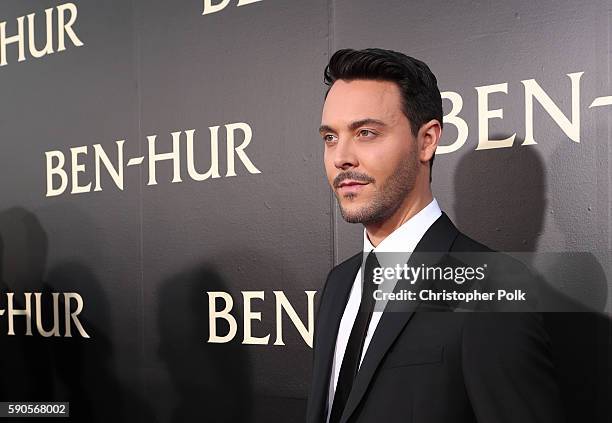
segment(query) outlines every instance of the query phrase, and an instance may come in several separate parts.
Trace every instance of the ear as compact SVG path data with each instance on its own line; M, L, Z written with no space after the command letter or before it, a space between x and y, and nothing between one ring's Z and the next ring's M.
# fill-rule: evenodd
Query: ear
M437 119L433 119L421 125L421 126L417 135L419 150L418 152L419 160L424 163L428 162L433 156L436 150L442 131L440 123Z

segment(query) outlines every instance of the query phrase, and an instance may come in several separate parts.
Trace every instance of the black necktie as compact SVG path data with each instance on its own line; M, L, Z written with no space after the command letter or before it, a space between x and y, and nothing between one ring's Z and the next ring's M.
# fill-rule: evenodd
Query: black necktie
M373 250L367 257L363 273L363 283L361 300L358 312L349 337L342 363L336 388L329 423L335 423L339 422L344 409L357 373L365 339L375 302L373 295L376 286L373 281L373 275L374 269L381 266L380 265Z

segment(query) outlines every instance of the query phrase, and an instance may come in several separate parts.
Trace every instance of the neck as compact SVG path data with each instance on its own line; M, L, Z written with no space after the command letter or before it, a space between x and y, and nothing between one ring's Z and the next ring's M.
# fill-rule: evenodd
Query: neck
M365 224L367 235L371 243L374 247L378 246L382 241L394 231L428 205L433 199L432 191L428 188L424 193L415 193L414 191L405 198L399 208L388 218L381 222Z

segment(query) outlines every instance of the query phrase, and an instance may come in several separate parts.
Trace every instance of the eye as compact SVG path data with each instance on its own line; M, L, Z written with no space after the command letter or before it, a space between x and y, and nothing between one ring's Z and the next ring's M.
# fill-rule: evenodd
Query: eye
M371 137L369 138L376 136L376 133L371 130L367 129L360 129L358 132L358 136L361 137Z
M330 134L326 134L323 136L323 140L327 143L332 143L336 141L336 137L334 135Z

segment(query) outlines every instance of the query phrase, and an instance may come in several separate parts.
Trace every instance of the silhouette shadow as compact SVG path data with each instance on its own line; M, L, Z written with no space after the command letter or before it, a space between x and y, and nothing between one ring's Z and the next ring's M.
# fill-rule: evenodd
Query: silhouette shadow
M146 405L135 395L120 383L113 369L113 351L117 346L113 344L110 328L111 307L102 286L88 267L76 261L65 261L53 265L46 275L48 246L47 234L34 214L22 208L16 207L0 212L0 277L2 293L14 292L15 308L24 308L25 292L40 292L42 299L40 310L43 329L49 330L54 326L52 292L59 292L59 336L44 337L37 331L34 295L31 302L32 336L26 336L26 318L21 316L15 316L15 336L6 336L6 328L2 326L0 371L2 375L0 386L0 400L5 401L70 401L70 417L66 420L80 422L132 422L136 421L151 422L156 421ZM77 316L89 338L83 338L75 326L71 324L72 337L65 337L64 292L76 292L83 298L83 311ZM63 210L65 219L83 218L75 215L75 211ZM18 418L13 421L39 421L41 418L31 419Z
M50 359L48 339L37 336L26 336L26 316L14 316L14 335L8 335L8 310L6 293L14 293L13 304L15 309L25 309L25 299L24 292L42 292L47 290L42 281L46 262L48 243L46 234L33 214L22 208L15 207L0 212L0 293L2 297L0 307L5 310L2 320L0 339L0 401L46 401L53 397L53 370ZM37 335L35 319L31 319L32 334ZM34 298L29 302L34 306ZM43 319L44 323L48 323L48 319Z
M171 422L203 421L226 422L237 422L248 421L252 405L250 375L245 349L240 343L238 334L231 342L220 344L209 344L208 301L207 291L218 291L229 292L228 288L220 276L211 266L202 267L180 273L162 283L159 293L158 323L160 332L159 356L166 365L179 397L171 418ZM228 333L229 325L223 319L218 319L217 335L221 336ZM242 317L236 316L235 309L231 312L240 323Z
M610 421L611 379L612 369L610 360L612 327L611 319L603 313L608 292L608 284L601 264L594 254L586 252L560 252L562 253L521 255L532 259L531 265L536 269L543 280L540 296L554 310L563 310L568 312L543 312L545 325L550 337L553 357L557 370L560 388L568 422L579 421L604 423ZM558 181L572 181L573 175L557 179L555 185L547 186L545 165L535 146L520 146L523 140L516 138L512 148L477 151L470 151L461 157L455 175L455 199L454 210L457 226L468 235L496 250L510 252L536 252L544 224L549 197L553 205L549 212L559 225L559 218L563 217L560 227L563 236L583 230L577 217L565 212L568 204L558 199L567 197ZM509 136L497 134L492 139L500 139ZM564 140L560 144L573 145ZM566 242L565 248L570 249L570 244Z
M111 330L111 306L99 282L88 268L76 262L63 262L53 267L48 274L47 282L54 292L76 292L81 295L84 305L83 312L78 316L90 339L79 338L73 326L73 338L52 338L53 357L57 375L59 396L70 402L70 416L76 421L101 422L131 422L135 421L150 422L157 421L148 406L140 398L120 383L113 369L113 359L114 351L117 347L113 342Z

